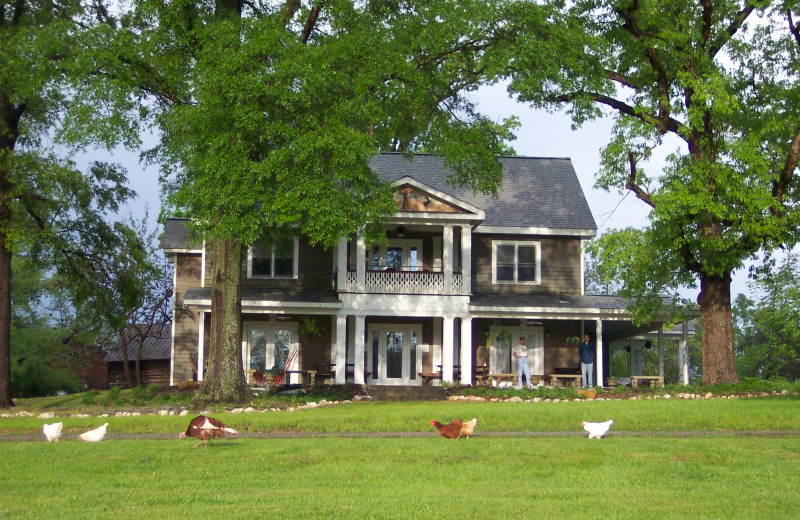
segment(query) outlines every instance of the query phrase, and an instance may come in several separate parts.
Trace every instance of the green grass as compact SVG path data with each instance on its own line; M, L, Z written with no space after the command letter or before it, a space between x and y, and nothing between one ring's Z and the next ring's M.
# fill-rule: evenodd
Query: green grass
M567 432L580 430L580 422L614 419L614 431L691 431L800 430L800 399L797 395L764 398L691 400L680 399L548 402L480 402L458 401L396 403L356 403L322 407L307 410L234 414L218 412L213 414L232 427L243 432L319 432L336 433L359 432L425 432L431 430L430 420L448 421L454 417L464 419L479 418L479 431L518 432ZM63 421L65 438L109 421L109 433L177 433L185 428L193 413L188 416L88 417L58 416L54 419L39 419L35 417L20 417L0 418L0 434L41 434L42 423Z
M55 410L56 419L16 416L0 419L0 435L29 434L40 440L44 422L64 421L65 434L60 443L0 441L0 518L35 519L56 514L64 519L195 518L438 518L634 518L638 520L673 518L793 518L800 509L800 397L792 395L759 398L694 400L669 399L550 402L470 402L356 403L294 411L230 414L215 408L214 415L243 433L242 437L211 441L210 449L192 449L193 440L176 440L192 416L97 417L97 404L85 404L82 397L44 399L6 412ZM432 417L446 422L452 417L480 419L472 439L447 440L438 436L428 423ZM588 440L579 428L582 420L599 421L613 417L615 434L601 440ZM77 434L109 421L109 437L99 444L76 441ZM121 434L169 433L175 437L126 439ZM248 434L263 432L298 432L298 437L267 437ZM79 411L96 412L88 419L70 416ZM773 430L767 435L735 434L754 430ZM530 432L568 432L557 436L523 434ZM397 432L388 437L347 434ZM687 435L679 432L712 431L714 435ZM324 431L332 436L301 436Z
M441 519L537 517L548 518L635 518L639 520L673 518L793 518L800 507L800 442L797 437L682 437L614 436L597 441L579 437L476 437L451 441L434 435L427 437L353 438L346 437L259 439L252 438L216 440L208 450L175 440L121 440L90 444L69 441L57 443L7 442L0 444L0 517L31 520L54 515L64 519L169 518L436 518Z

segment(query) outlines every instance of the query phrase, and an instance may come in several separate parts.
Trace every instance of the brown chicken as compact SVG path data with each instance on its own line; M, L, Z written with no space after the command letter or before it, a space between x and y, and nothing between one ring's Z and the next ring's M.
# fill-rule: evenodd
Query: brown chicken
M446 438L455 439L460 438L463 422L459 420L453 419L450 424L442 424L437 421L433 420L431 421L431 425L435 427L438 431L440 435Z

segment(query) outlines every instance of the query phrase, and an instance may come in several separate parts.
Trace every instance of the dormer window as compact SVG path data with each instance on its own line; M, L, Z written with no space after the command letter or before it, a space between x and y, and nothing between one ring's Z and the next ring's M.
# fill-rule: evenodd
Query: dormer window
M541 284L541 243L537 241L506 241L498 240L492 242L492 283L497 284L516 284L537 285Z
M299 240L295 239L272 242L273 241L260 240L253 244L248 251L247 273L249 278L296 278L298 271L298 260Z

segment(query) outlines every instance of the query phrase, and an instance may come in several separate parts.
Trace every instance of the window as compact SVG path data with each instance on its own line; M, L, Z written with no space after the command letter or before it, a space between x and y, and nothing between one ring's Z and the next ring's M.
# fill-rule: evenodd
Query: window
M299 241L296 239L277 242L258 241L249 248L248 255L248 278L297 278Z
M504 241L494 241L492 245L492 282L496 284L527 284L536 285L540 284L540 268L541 246L540 242Z

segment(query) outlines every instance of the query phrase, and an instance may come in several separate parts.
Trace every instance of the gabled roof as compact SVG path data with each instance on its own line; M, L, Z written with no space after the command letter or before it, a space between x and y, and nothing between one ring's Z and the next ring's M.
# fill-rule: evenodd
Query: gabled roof
M592 237L596 232L597 228L570 159L564 158L503 157L499 159L504 169L504 179L497 198L490 195L474 194L470 188L454 188L446 182L451 172L446 169L440 156L418 154L408 158L402 153L381 153L371 159L370 164L384 181L392 182L404 177L411 177L426 185L480 208L485 212L485 221L475 231L497 231L494 227L511 228L508 232L519 232L525 230L562 230Z
M160 360L167 360L171 359L171 324L161 324L160 337L149 337L144 340L142 351L141 360L147 360L151 361ZM123 360L122 349L118 346L108 351L105 358L105 362L119 362ZM127 355L129 361L134 361L136 357L137 342L135 340L129 344Z
M189 218L167 218L164 227L164 232L162 236L162 247L166 253L181 253L193 250L196 251L201 251L201 246L198 240L193 238L188 225Z

